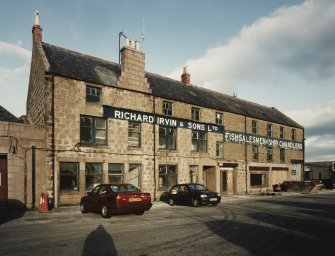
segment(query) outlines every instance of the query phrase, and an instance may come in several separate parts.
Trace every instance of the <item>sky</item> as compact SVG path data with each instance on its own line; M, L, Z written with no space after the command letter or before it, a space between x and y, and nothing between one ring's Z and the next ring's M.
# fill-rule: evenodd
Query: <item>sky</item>
M191 83L210 89L263 105L276 108L305 127L306 161L335 161L335 1L331 0L162 0L60 0L56 1L38 0L0 0L0 78L0 104L17 117L26 114L25 108L29 79L32 44L32 29L35 11L39 10L43 32L43 41L58 46L113 61L118 63L119 35L121 31L130 39L143 41L142 48L145 53L146 71L151 72L179 80L183 67L187 66L191 76Z

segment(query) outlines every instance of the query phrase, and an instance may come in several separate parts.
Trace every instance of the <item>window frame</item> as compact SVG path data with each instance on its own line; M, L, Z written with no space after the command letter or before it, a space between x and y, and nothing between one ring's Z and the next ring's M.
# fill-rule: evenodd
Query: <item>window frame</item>
M223 125L223 113L221 112L216 112L215 115L215 123L218 125Z
M252 134L258 134L258 122L256 120L252 120Z
M86 85L86 102L93 103L100 103L101 101L102 90L101 88L88 85Z
M269 162L273 162L273 148L271 147L267 147L267 161Z
M291 129L291 139L292 141L296 141L296 129L292 128L294 129Z
M128 166L128 172L127 179L127 183L131 184L139 188L141 188L141 172L142 166L141 164L131 163ZM132 172L137 169L137 176L132 175L131 171ZM137 179L137 183L132 181L133 180Z
M107 119L106 119L102 117L90 116L84 115L80 115L80 144L87 145L97 146L100 145L107 145L107 134L108 128ZM85 136L90 137L89 140L83 140L85 130L83 129L87 129L88 135ZM96 124L100 121L104 121L104 128L98 128L96 127L100 124ZM99 139L99 131L104 131L104 135L105 135L103 140L101 139L102 137ZM89 119L90 121L90 126L86 125L85 127L85 124ZM86 120L86 121L83 119L88 119ZM101 142L98 141L101 140Z
M192 107L191 110L191 116L192 120L196 121L200 121L200 108Z
M204 153L208 152L208 132L193 130L192 131L192 151L195 152L199 152ZM200 150L204 147L203 143L205 143L205 150ZM206 137L203 140L202 136L205 135L204 137ZM196 137L193 135L196 134Z
M177 128L170 127L164 126L159 126L159 150L176 150L177 148ZM164 130L164 134L160 132ZM170 131L173 131L173 133L170 133ZM165 144L165 147L160 146L162 145L164 146ZM170 143L168 143L172 141L172 144ZM171 148L170 145L172 145L173 146ZM163 145L163 141L164 142L164 145Z
M141 123L137 122L128 121L128 148L140 148L141 146ZM137 135L137 137L135 136L130 136L133 135ZM133 140L130 139L133 138ZM138 127L135 127L136 126Z
M273 125L269 123L267 125L267 136L269 137L273 137Z
M108 163L108 182L111 184L122 184L124 181L124 164L122 163ZM111 180L114 178L116 178L117 181L115 182ZM115 167L120 167L118 168L113 169L112 166ZM119 171L121 172L116 172ZM114 170L114 174L113 172Z
M103 167L102 163L96 162L85 162L85 189L86 191L90 191L99 184L101 184L103 180ZM99 166L100 168L95 169L95 167L93 168L92 169L94 173L92 174L88 174L88 168L90 168L93 166ZM88 184L88 176L93 177L93 185ZM99 172L100 170L100 174Z
M281 162L285 162L285 149L281 148L280 151L280 160Z
M258 162L259 158L259 154L258 150L259 152L258 147L257 145L253 145L252 148L252 154L253 160L257 160Z
M216 141L216 158L221 159L225 158L224 157L224 142L220 141Z
M169 165L161 164L163 165L159 165L158 176L159 179L158 186L160 190L167 190L174 186L178 184L178 165ZM171 169L173 168L174 170Z
M168 101L163 101L162 110L163 114L168 116L172 116L173 106L172 107L173 103Z
M268 187L268 173L264 172L250 172L250 187L253 188L262 187L260 188L267 187ZM260 183L256 183L259 182L260 180Z
M285 127L281 126L280 127L280 139L285 139Z
M78 192L79 190L79 171L80 173L79 166L79 162L59 162L59 180L60 184L59 184L61 193L62 192ZM74 170L74 175L68 174L62 174L62 171L65 171L64 169L62 170L62 166L65 167L65 165L74 165L71 167L75 167ZM62 184L64 180L64 177L69 177L71 178L71 182L72 188L70 185L66 188L62 188ZM74 184L73 182L74 179Z

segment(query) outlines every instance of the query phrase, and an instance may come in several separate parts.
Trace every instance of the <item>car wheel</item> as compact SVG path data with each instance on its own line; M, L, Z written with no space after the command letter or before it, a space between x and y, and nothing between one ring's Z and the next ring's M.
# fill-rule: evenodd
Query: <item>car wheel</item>
M197 198L193 198L192 203L192 204L194 207L198 207L199 206L199 202Z
M86 214L84 213L88 213L88 211L87 207L85 203L80 203L80 209L81 213Z
M169 204L170 206L174 206L175 204L175 202L173 198L170 198L169 200Z
M103 205L101 209L101 214L103 218L107 218L111 217L111 213L109 207L107 205Z
M144 213L144 211L139 211L141 212L136 212L136 215L143 215Z

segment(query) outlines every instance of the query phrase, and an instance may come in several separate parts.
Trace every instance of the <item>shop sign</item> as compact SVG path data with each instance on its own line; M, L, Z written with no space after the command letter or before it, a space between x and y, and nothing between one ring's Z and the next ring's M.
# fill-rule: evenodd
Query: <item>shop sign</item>
M283 140L274 138L261 136L252 134L236 132L234 131L229 131L225 130L224 134L225 142L244 144L259 146L272 147L278 147L283 149L302 150L303 150L303 145L302 143Z
M201 123L188 120L175 118L172 118L168 116L155 115L150 113L141 112L132 110L124 109L119 109L108 106L103 106L104 113L104 117L107 118L126 120L134 122L148 123L152 124L156 124L164 126L180 128L185 128L199 131L210 132L223 133L224 131L223 126L217 125L215 124Z

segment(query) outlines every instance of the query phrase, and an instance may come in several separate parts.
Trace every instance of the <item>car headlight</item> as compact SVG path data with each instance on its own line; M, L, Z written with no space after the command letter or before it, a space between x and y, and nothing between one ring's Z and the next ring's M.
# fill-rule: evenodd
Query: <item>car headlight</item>
M221 197L221 194L218 193L217 196L220 197Z
M208 196L206 195L200 195L201 198L206 198Z

